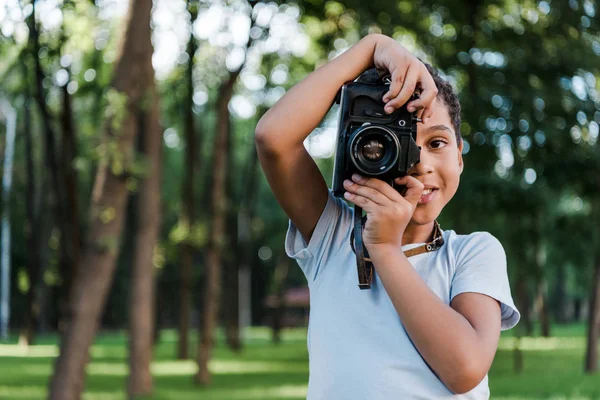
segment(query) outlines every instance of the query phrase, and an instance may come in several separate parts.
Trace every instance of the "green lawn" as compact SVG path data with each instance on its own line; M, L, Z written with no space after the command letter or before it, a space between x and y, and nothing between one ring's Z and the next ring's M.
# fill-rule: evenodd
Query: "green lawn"
M152 368L155 379L155 395L150 399L175 400L199 399L218 400L285 400L305 398L308 373L305 329L285 330L283 343L279 346L271 344L269 329L254 328L245 333L249 336L243 354L237 355L228 350L220 339L211 366L214 376L214 384L209 388L197 388L191 378L196 369L194 361L178 361L174 359L176 335L173 331L163 331ZM523 338L521 346L524 356L524 372L520 375L514 375L512 350L514 341L511 331L503 334L495 361L490 373L490 387L493 399L513 400L546 399L600 400L600 374L588 377L582 373L585 345L585 327L580 325L554 328L554 338ZM39 344L28 350L15 344L16 338L9 343L0 344L0 399L44 399L53 359L57 355L56 337L43 337ZM127 375L125 336L121 333L104 333L98 337L92 349L92 361L89 365L85 400L110 400L125 399L124 389Z

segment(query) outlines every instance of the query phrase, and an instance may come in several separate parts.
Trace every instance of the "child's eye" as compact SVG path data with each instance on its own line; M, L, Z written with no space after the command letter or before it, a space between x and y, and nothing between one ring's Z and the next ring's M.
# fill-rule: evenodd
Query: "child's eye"
M430 142L430 147L437 149L444 147L447 143L445 140L434 140Z

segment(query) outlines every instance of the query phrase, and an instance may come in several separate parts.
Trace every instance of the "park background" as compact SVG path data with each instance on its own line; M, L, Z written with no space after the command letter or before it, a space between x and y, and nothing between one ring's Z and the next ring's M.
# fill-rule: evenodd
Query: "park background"
M253 129L261 115L298 81L369 33L385 33L439 69L459 92L462 105L465 169L458 193L440 217L441 227L463 233L484 229L499 238L506 250L513 296L523 318L517 328L503 333L490 376L491 399L600 399L598 348L600 325L600 154L598 146L600 115L600 39L596 0L372 0L368 1L122 0L0 0L0 153L2 173L2 215L0 323L0 399L304 399L309 367L305 327L309 308L305 277L282 250L287 220L270 191L256 158ZM304 143L331 185L337 111L336 105Z

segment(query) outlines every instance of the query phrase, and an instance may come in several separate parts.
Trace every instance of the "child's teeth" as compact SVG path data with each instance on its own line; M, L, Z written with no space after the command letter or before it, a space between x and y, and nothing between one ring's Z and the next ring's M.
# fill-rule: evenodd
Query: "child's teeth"
M427 189L423 191L422 194L422 195L426 195L432 192L432 189Z

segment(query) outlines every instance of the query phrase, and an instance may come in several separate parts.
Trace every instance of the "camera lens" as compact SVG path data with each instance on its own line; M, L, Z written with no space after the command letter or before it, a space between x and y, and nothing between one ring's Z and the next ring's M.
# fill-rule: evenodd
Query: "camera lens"
M383 143L376 139L372 139L367 142L362 148L361 150L365 159L366 159L372 162L376 162L381 160L385 154L385 149Z
M350 158L357 169L364 174L373 176L383 174L390 170L396 163L400 150L400 144L396 135L386 127L375 125L364 125L355 131L351 136L349 140L350 150Z

